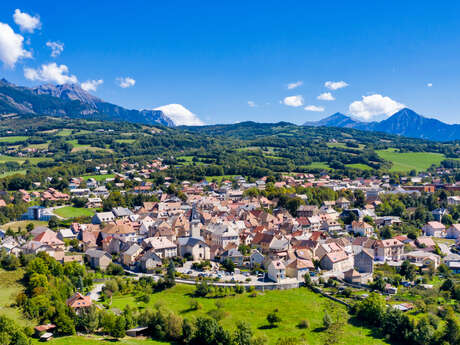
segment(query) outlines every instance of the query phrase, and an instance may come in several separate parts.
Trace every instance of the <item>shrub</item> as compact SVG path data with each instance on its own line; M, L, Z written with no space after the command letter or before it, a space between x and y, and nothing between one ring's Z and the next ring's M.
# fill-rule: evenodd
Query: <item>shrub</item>
M305 319L304 319L300 321L298 325L298 328L303 329L308 329L310 326L309 321Z
M278 315L278 311L276 308L275 310L267 315L267 320L271 327L275 327L281 320L280 316Z
M191 300L190 305L190 310L198 310L202 309L202 305L196 300L192 299L194 300Z

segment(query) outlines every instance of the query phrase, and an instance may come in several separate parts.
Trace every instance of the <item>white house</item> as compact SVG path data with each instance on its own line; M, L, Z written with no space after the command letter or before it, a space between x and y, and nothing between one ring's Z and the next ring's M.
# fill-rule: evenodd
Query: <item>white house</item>
M361 236L366 237L368 237L372 235L374 231L373 226L363 221L353 221L352 224L352 229L353 233L358 234Z
M437 221L431 221L422 227L423 232L426 236L443 237L445 237L446 231L445 226L441 223Z
M285 279L286 275L286 268L282 260L271 260L268 265L267 270L267 275L269 279L275 282L280 282L281 280Z

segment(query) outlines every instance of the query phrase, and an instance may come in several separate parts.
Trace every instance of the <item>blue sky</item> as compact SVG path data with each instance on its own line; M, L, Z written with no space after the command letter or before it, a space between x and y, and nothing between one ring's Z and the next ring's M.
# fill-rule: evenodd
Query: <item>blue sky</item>
M153 108L174 103L181 104L207 123L227 123L249 120L264 122L288 121L298 123L319 119L338 111L367 120L380 119L403 106L408 106L419 113L451 123L460 122L460 39L459 2L445 2L357 1L330 1L322 4L318 1L233 1L224 3L213 1L61 1L17 1L0 2L0 75L15 83L30 86L53 80L53 76L43 72L42 65L65 65L69 72L63 76L74 76L80 84L90 80L104 80L92 93L105 100L130 108ZM1 62L11 52L1 53L12 33L3 25L7 25L18 35L23 37L22 54L12 66ZM63 50L57 57L51 57L47 42L64 43ZM326 81L345 82L348 86L333 90L325 86ZM134 79L136 84L122 88L117 77ZM16 9L30 17L13 18ZM291 90L286 86L299 81L303 84ZM330 92L323 97L335 100L319 100L318 95ZM40 23L30 22L30 18L38 17Z

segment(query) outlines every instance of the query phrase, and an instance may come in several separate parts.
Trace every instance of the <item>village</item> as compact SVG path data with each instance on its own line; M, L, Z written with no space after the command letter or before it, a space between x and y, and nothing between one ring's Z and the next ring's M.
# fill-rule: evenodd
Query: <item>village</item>
M267 184L267 176L250 183L240 176L219 183L206 181L195 183L183 181L180 185L182 199L161 189L153 190L152 183L144 181L151 171L126 164L124 174L119 173L104 180L73 178L69 181L68 193L49 188L41 192L20 190L23 201L41 200L39 205L31 206L20 219L34 221L49 221L55 217L54 211L76 197L86 200L86 207L100 209L109 194L105 184L116 180L116 186L127 193L154 195L158 201L145 203L132 209L115 205L111 210L95 213L88 223L72 222L69 228L51 229L45 226L37 226L24 236L8 236L6 229L2 230L0 248L11 254L34 254L45 252L60 262L85 262L93 269L103 271L112 263L120 264L125 271L134 274L157 275L166 259L180 258L177 270L182 279L191 280L206 278L218 282L261 286L266 285L280 289L300 286L308 274L313 280L333 278L350 283L367 285L373 280L374 267L385 263L397 267L407 260L422 269L435 268L444 263L455 273L460 270L460 255L456 254L455 241L460 238L460 224L445 225L441 222L448 209L432 210L432 220L425 224L416 238L401 233L388 239L377 235L384 227L398 228L403 222L398 215L376 216L381 196L392 194L409 194L432 193L439 187L434 182L421 184L422 177L414 177L407 186L391 186L387 178L377 179L335 180L326 175L299 174L282 177L281 181L269 182L274 188L292 187L325 188L335 191L362 191L365 198L363 208L354 207L353 202L344 197L333 200L324 200L321 205L312 205L305 194L295 195L304 201L295 211L295 215L283 208L277 206L277 201L261 196L252 196L254 190L264 191ZM138 175L132 179L138 183L128 191L123 189L135 170ZM460 205L460 196L448 196L448 205ZM156 161L148 168L162 170L161 161ZM460 189L460 184L441 187L455 191ZM385 292L394 292L397 288L387 283ZM108 174L105 169L98 169L100 175ZM170 185L166 177L165 189ZM447 238L452 241L436 241Z

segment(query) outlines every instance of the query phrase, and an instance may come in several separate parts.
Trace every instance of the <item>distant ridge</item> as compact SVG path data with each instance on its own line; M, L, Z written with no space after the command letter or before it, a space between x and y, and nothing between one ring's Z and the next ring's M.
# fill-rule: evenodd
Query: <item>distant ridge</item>
M47 84L32 88L17 86L4 79L0 80L0 114L4 114L15 113L23 115L33 115L42 116L47 115L96 120L125 121L134 123L149 124L158 124L170 127L174 127L175 123L160 110L130 110L114 104L106 102L92 95L84 90L78 84L69 84L57 85Z
M420 115L408 108L404 108L394 114L388 118L379 122L362 122L340 113L336 113L321 120L313 122L306 122L303 126L312 126L316 127L320 126L346 128L352 128L369 131L381 132L409 137L425 139L436 141L447 141L460 140L460 125L456 124L450 125L436 119L428 118Z

